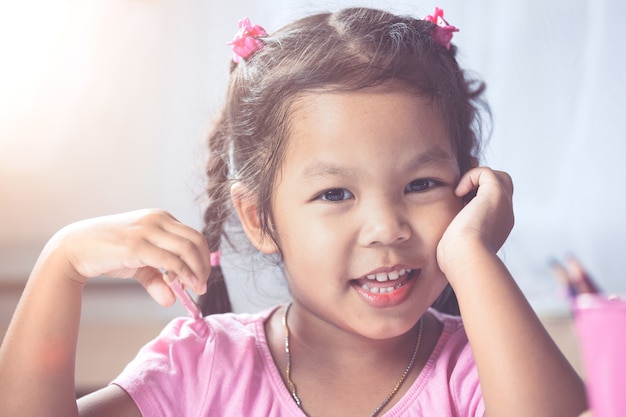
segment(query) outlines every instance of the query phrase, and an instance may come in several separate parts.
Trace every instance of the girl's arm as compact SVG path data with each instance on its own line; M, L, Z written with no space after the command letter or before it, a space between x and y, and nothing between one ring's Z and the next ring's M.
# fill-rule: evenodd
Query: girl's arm
M77 338L80 317L82 290L89 277L104 275L115 277L133 277L139 281L156 301L163 305L171 305L175 300L175 296L161 277L158 268L164 268L176 275L185 285L199 293L204 292L210 268L208 247L202 235L177 221L165 211L146 210L80 222L62 229L46 245L32 272L0 348L0 417L27 416L79 416L79 411L75 398L74 372ZM100 395L93 396L87 407L81 407L81 415L97 416L100 410L116 410L116 416L140 416L139 412L130 398L121 389L107 388Z
M486 168L475 168L462 177L456 191L457 195L462 196L477 188L477 194L461 211L446 230L438 248L438 261L456 293L464 323L476 362L486 407L486 416L547 416L577 416L586 409L585 391L583 383L548 334L505 266L496 253L504 242L513 225L512 196L513 187L509 175Z

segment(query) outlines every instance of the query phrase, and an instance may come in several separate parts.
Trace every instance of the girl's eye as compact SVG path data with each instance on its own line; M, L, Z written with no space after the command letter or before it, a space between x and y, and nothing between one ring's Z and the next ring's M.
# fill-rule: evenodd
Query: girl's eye
M406 186L405 192L422 192L427 190L437 185L436 181L429 179L419 179L413 181Z
M330 189L325 191L318 196L318 198L324 201L337 202L349 199L354 197L352 193L345 189L337 188L335 189Z

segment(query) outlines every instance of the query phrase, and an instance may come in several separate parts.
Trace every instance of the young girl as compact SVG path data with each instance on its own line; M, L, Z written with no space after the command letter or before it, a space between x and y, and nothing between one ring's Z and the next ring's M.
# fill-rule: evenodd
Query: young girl
M302 18L272 35L244 20L232 45L235 53L226 105L209 141L208 188L209 201L202 235L159 210L148 210L84 221L64 228L48 242L32 273L0 352L0 416L369 416L576 416L585 409L584 386L539 322L497 254L513 226L512 183L507 174L478 166L478 103L483 86L467 78L455 60L456 48L449 43L455 28L446 22L440 9L425 19L401 17L375 10L357 8ZM109 386L75 402L73 373L82 290L89 277L102 275L136 278L161 305L176 301L162 274L203 295L204 312L219 312L230 309L219 266L210 264L211 254L218 251L232 207L252 245L262 253L279 255L293 301L254 315L221 314L173 320ZM431 307L441 295L454 302L453 287L462 319Z

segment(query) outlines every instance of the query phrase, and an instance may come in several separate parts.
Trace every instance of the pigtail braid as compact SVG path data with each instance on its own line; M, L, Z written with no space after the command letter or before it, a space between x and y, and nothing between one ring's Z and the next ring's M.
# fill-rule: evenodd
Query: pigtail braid
M222 120L208 139L209 153L208 161L206 166L208 203L204 215L204 224L203 233L208 243L211 252L220 251L222 237L224 233L224 225L228 217L229 188L228 173L228 153L226 136L224 132ZM207 292L198 299L203 315L218 314L232 311L231 305L221 265L212 266L210 275L207 284Z

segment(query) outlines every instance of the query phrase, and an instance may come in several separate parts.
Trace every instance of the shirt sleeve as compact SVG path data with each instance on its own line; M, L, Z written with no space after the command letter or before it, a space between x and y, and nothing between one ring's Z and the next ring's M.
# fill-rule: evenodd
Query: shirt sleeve
M215 346L215 340L207 321L184 318L176 318L165 327L159 336L141 348L137 355L112 382L126 391L134 401L144 416L164 417L190 415L203 415L202 411L205 407L206 396L202 387L210 386L211 369L213 365Z

